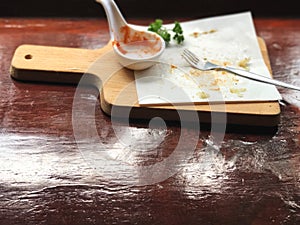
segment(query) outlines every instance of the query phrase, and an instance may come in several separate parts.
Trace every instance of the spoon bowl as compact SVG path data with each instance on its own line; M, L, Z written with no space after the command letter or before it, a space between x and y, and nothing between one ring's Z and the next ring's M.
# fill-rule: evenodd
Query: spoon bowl
M106 13L109 24L110 33L113 45L114 52L115 52L118 58L120 63L125 67L129 69L136 70L143 70L148 68L152 66L157 63L159 58L165 50L165 42L162 37L157 34L153 32L148 31L145 29L138 29L131 25L126 22L116 4L113 0L95 0L102 4Z

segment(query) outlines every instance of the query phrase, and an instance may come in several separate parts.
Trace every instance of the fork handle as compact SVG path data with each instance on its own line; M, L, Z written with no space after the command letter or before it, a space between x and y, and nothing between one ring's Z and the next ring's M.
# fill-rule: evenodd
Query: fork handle
M220 67L220 69L222 69L240 76L253 80L269 84L283 87L295 90L300 91L300 87L293 85L280 81L276 80L251 72L245 70L239 69L232 67L228 67L228 66L226 67Z

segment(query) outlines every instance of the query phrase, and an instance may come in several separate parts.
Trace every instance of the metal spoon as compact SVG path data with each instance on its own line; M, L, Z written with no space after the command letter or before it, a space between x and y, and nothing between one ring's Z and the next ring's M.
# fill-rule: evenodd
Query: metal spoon
M110 32L111 38L113 41L113 48L115 52L118 57L120 62L123 66L133 70L141 70L146 69L158 62L158 59L163 52L165 48L165 42L158 34L145 30L140 30L135 27L127 23L121 13L116 4L113 0L95 0L103 6L106 13L109 25Z

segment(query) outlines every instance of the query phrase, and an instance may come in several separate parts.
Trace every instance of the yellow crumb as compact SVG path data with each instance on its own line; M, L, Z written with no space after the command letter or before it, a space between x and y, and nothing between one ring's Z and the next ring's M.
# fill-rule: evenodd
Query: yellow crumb
M210 88L210 90L215 91L220 91L220 88L218 87L214 87L216 88Z
M238 66L247 70L249 69L249 66L250 58L246 58L242 60L238 63Z
M211 34L217 32L217 30L213 29L211 29L211 30L203 32L202 34Z
M210 33L214 33L218 31L216 29L212 29L208 32Z
M190 69L190 74L193 76L200 76L202 73L202 71L196 69L192 69L191 71Z
M204 92L198 92L197 95L199 97L202 99L206 99L210 97L210 95Z
M245 88L230 88L230 92L233 94L237 94L239 98L240 97L243 97L243 94L241 94L247 91L247 89Z
M226 81L218 78L214 78L216 79L210 84L213 86L222 86L223 85L224 86Z
M190 80L190 76L188 74L184 74L184 78L188 80Z
M232 63L228 62L223 62L224 67L225 66L228 66Z

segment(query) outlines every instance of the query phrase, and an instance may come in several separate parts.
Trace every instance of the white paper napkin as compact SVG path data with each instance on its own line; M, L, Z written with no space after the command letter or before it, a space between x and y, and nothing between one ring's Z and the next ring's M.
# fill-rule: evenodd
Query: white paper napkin
M199 56L215 62L243 68L262 75L270 77L271 76L264 62L259 46L256 33L251 14L250 12L241 13L203 19L181 23L184 32L185 40L183 45L176 45L176 43L170 43L160 60L160 63L144 71L135 71L135 79L138 97L140 105L149 104L169 104L188 103L193 102L197 103L218 102L272 101L276 101L282 98L278 91L274 86L261 83L220 71L216 71L202 72L193 68L182 58L181 53L185 47ZM172 28L172 24L166 27Z

